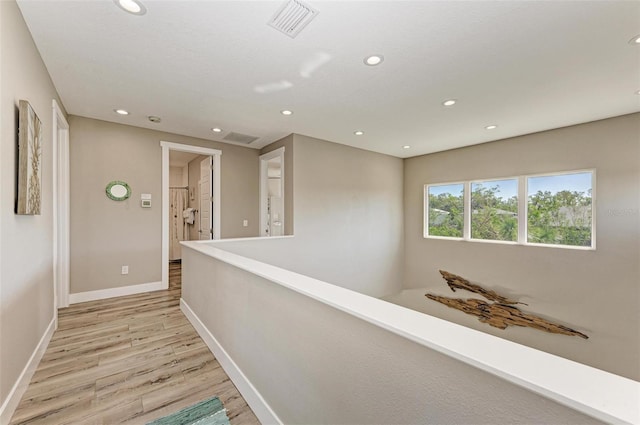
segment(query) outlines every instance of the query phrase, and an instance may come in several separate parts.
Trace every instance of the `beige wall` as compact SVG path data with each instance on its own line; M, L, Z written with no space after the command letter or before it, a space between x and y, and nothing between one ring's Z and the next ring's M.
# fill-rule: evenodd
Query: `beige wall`
M188 179L187 168L186 166L170 166L169 173L169 187L186 187L188 183Z
M391 292L402 283L403 234L402 211L403 189L403 161L397 158L295 134L294 167L295 234L300 237L299 242L306 247L313 247L314 253L304 257L317 268L313 276L329 282L339 282L353 279L350 288L369 295L379 296Z
M402 159L299 135L294 135L294 193L295 237L286 239L229 242L225 248L281 267L372 296L381 296L402 290L403 240L402 207L403 197L402 183L403 175Z
M294 180L294 135L292 134L265 147L260 152L261 155L283 147L285 148L283 171L284 169L284 202L285 216L284 235L294 235Z
M71 182L71 293L77 293L161 281L161 140L213 148L222 150L221 165L221 220L223 237L257 236L258 194L257 150L75 116L70 116L71 136L70 144ZM132 194L128 200L119 203L105 197L105 187L110 180L123 180L131 186ZM144 209L140 207L140 193L152 193L152 208ZM122 265L129 265L129 275L120 275ZM242 218L247 218L252 226L242 228Z
M229 238L256 237L259 233L258 227L259 215L259 150L224 144L219 144L217 148L223 150L221 169L221 200L222 204L221 211L221 238ZM243 227L243 220L248 220L248 227Z
M52 99L56 99L61 107L58 96L15 1L0 1L0 123L0 253L0 406L5 402L12 388L54 316L53 267L53 202L52 169L53 159L52 136ZM30 216L14 214L16 191L16 160L18 105L20 99L28 100L42 122L42 215Z
M503 331L480 323L474 318L424 298L425 289L406 295L402 301L430 314L637 380L640 378L640 206L640 113L434 154L405 160L404 204L405 230L405 288L447 288L437 270L444 269L501 291L529 304L522 309L577 329L589 335L589 340L512 327ZM596 189L597 251L592 251L429 239L423 239L423 184L582 169L595 168L597 175Z

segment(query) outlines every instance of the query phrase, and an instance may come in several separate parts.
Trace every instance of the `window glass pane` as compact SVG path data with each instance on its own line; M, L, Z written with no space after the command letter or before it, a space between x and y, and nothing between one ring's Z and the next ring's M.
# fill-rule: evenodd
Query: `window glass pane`
M506 241L518 241L518 183L516 178L507 180L476 182L471 182L471 238L476 239Z
M449 184L447 185L432 185L428 186L428 235L435 236L455 237L459 238L463 237L463 198L464 184Z
M592 172L534 177L528 177L527 182L528 187L527 194L528 199L527 220L528 242L534 243L579 246L590 247L592 243Z

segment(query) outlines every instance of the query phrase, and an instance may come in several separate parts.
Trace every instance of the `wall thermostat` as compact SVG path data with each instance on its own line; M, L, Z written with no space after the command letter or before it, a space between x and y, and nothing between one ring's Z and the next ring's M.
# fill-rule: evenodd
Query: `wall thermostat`
M151 194L141 194L141 207L144 208L151 208Z

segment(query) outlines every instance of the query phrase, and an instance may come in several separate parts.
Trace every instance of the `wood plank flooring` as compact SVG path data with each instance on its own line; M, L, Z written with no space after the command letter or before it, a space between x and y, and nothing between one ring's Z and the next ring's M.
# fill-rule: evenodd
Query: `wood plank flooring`
M59 325L11 421L10 425L27 424L142 424L174 412L209 397L218 396L225 406L232 425L259 424L258 420L212 354L180 310L181 276L180 264L171 264L169 290L76 304L59 311Z

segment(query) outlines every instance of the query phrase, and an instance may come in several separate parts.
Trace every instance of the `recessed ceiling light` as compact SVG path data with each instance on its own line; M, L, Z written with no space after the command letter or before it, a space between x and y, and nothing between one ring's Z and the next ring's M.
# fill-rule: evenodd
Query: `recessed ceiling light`
M114 112L120 115L129 115L129 112L123 109L114 109Z
M487 130L492 130L497 128L497 125L489 125L484 128Z
M412 147L409 145L405 145L401 147L404 149L409 149Z
M635 45L640 45L640 35L636 35L630 40L629 41L630 44Z
M364 132L359 130L357 131L356 131L353 133L357 136L360 136L364 134Z
M157 123L161 122L161 118L157 116L148 116L148 119L150 122Z
M450 100L445 100L442 104L447 107L455 105L457 101L454 99L448 99Z
M213 132L218 133L222 132L222 129L217 127L215 127L211 129Z
M132 14L137 15L143 15L147 12L146 8L140 1L136 0L114 0L117 6L118 6L125 11Z
M635 92L636 95L640 95L640 90L639 90Z
M372 55L365 58L364 59L364 63L367 65L371 66L375 66L380 64L384 61L384 57L381 55Z
M282 115L289 116L293 114L294 113L290 110L282 110L281 113Z

